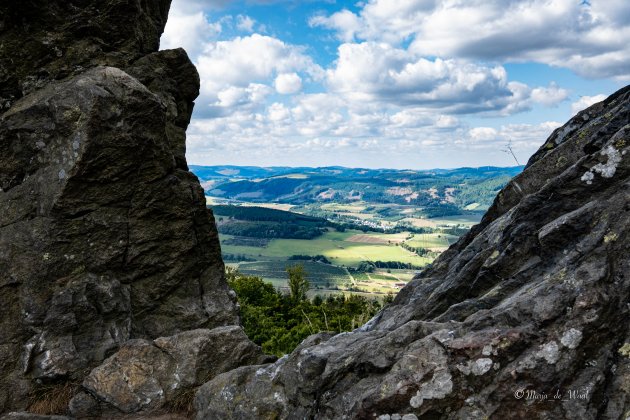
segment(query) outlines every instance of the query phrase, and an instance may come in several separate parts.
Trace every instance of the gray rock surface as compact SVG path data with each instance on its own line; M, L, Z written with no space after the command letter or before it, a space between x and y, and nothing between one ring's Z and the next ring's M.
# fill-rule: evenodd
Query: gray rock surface
M583 111L555 131L528 163L526 169L503 189L482 221L404 288L392 303L358 331L331 337L324 335L309 338L289 355L272 364L240 368L217 376L199 389L196 399L197 419L305 418L332 419L414 418L449 419L629 419L630 408L630 212L630 87L626 87L606 100Z
M238 326L226 326L213 329L200 329L183 332L173 336L159 338L152 341L140 339L127 341L119 350L91 372L83 382L83 387L86 392L77 396L70 404L72 414L78 417L96 416L96 413L110 415L120 413L153 412L161 409L185 390L197 387L218 374L245 365L257 365L271 360L263 355L260 348L248 340L242 328Z
M6 415L2 416L2 420L72 420L72 418L67 416L47 415L38 415L26 412L11 412Z
M197 178L188 171L185 160L185 132L199 88L199 76L183 50L157 51L170 2L166 0L45 1L27 0L0 4L0 234L0 412L28 409L38 388L66 384L78 387L86 375L130 339L151 340L195 329L238 324L237 309L225 281L216 228Z

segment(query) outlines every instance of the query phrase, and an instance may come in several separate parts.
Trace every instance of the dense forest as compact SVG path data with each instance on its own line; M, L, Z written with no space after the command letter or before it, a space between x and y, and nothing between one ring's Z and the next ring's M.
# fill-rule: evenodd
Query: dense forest
M291 222L322 227L326 226L328 222L324 219L296 213L280 210L257 206L213 205L212 209L216 217L226 217L240 220L261 221L284 222Z
M293 239L312 239L319 236L326 231L327 227L333 225L326 219L285 211L255 206L216 205L212 207L216 219L219 232L223 234L239 237L258 238L267 240L276 238Z
M261 238L272 239L276 238L293 239L312 239L319 236L327 229L314 226L306 226L301 224L295 223L263 222L233 221L235 222L218 224L219 232L228 235L256 238Z

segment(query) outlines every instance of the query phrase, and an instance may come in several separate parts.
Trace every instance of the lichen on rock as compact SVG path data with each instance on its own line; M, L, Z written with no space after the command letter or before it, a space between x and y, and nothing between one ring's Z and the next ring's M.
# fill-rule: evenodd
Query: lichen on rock
M621 162L622 156L613 145L608 145L605 149L601 151L601 155L607 156L607 161L604 163L598 163L582 175L581 180L590 185L592 184L596 173L600 174L604 178L610 178L614 176L618 165Z
M453 388L452 376L447 370L441 370L434 372L433 376L429 382L422 384L420 388L414 397L412 397L409 403L411 407L418 408L423 404L424 400L435 399L442 399L452 392Z
M571 330L566 331L563 335L561 339L561 344L566 347L570 349L574 349L578 347L582 339L582 335L581 331L574 328L569 329Z

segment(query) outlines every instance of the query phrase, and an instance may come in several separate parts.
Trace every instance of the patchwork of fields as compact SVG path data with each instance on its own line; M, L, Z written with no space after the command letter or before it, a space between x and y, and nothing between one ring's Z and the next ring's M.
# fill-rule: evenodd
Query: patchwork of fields
M238 268L241 273L260 277L281 289L286 289L287 279L286 268L292 264L299 263L303 265L305 270L308 274L308 279L311 284L310 296L318 294L323 295L336 292L344 292L383 295L389 293L395 293L418 272L414 270L377 270L372 273L350 273L347 269L322 263L307 261L279 261L268 261L246 262L230 265Z
M285 266L297 263L303 264L317 293L383 293L399 289L481 219L485 210L491 205L497 193L510 179L521 171L522 167L504 168L493 167L420 170L405 170L329 167L314 168L229 166L210 167L190 166L203 183L209 207L213 209L219 232L224 260L244 273L259 276L279 287L286 286Z
M452 244L457 241L458 237L453 235L432 233L430 234L416 234L411 238L405 241L406 244L412 247L417 247L427 249L432 251L441 252L447 249Z
M461 215L449 216L428 217L417 206L391 203L370 203L363 201L358 201L351 204L327 203L311 203L293 207L292 211L338 220L356 220L375 223L381 226L393 227L402 223L412 227L436 229L447 227L459 226L468 228L480 221L483 213L479 211L471 211ZM476 206L472 205L470 210L475 210Z
M308 240L296 239L273 239L260 246L234 245L239 243L248 244L252 242L228 235L220 235L223 253L238 256L242 261L229 264L237 268L244 274L258 276L280 288L286 288L287 278L286 267L298 263L303 265L313 288L309 294L352 293L379 295L395 293L410 280L422 268L432 261L433 257L421 256L402 247L402 244L430 249L442 250L457 239L455 236L434 233L423 234L403 232L394 234L368 233L351 230L341 233L331 229L318 238ZM372 272L361 272L356 270L362 262L397 262L413 265L417 269L399 268L377 268ZM288 260L293 255L314 256L323 254L332 264L326 264L321 262Z
M287 267L296 264L303 264L311 285L310 296L337 293L355 293L376 296L384 296L389 293L396 293L422 269L458 239L458 235L481 217L475 214L427 219L415 218L412 209L403 209L400 205L390 206L378 204L367 207L365 203L347 204L328 203L321 206L328 214L334 213L340 216L368 214L382 226L387 220L389 212L400 216L400 212L407 212L405 219L416 222L407 224L423 229L398 229L391 232L380 232L376 229L341 228L328 220L340 220L335 217L331 219L291 212L272 206L213 206L219 229L222 252L225 260L244 274L257 276L279 288L287 290ZM310 233L310 238L301 238L298 234ZM293 231L291 227L303 229Z
M327 264L309 261L300 261L300 263L308 274L308 278L312 287L329 289L337 287L351 287L353 283L352 278L345 269ZM284 286L288 278L285 269L289 266L299 262L283 260L285 261L270 261L246 262L239 264L239 271L244 274L258 276L272 282L278 286Z
M356 267L363 261L396 261L421 267L431 262L430 258L420 256L397 245L401 238L409 235L405 233L389 235L385 234L364 234L358 231L337 232L333 231L328 231L320 237L308 240L296 239L272 239L266 247L238 246L226 244L232 236L220 234L223 254L231 254L242 255L250 259L263 260L284 260L293 255L324 255L336 266ZM427 243L444 245L447 240L431 236L435 234L423 234L427 239ZM392 243L387 242L387 236L392 236ZM375 242L367 243L373 237ZM359 239L355 242L358 235Z

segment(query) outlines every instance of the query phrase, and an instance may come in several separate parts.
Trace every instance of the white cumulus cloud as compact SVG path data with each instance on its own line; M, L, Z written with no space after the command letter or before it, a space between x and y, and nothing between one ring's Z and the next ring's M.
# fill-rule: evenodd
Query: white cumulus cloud
M283 94L292 94L296 93L300 91L302 87L302 80L298 74L294 73L282 73L277 76L275 80L274 85L278 93Z
M338 38L345 42L351 42L355 39L355 34L361 29L361 21L359 17L353 13L347 10L343 10L328 17L323 15L317 15L308 20L311 27L320 26L330 29L335 29L338 33Z
M630 53L630 3L626 0L614 0L583 2L571 0L470 0L465 2L446 0L368 0L357 14L344 9L329 16L318 16L310 20L311 24L336 30L339 37L347 41L354 38L397 45L409 41L411 50L423 56L493 60L533 61L568 68L585 77L614 77L622 79L630 79L630 61L626 60Z
M322 78L323 71L300 47L285 43L277 38L256 34L243 37L237 37L231 40L211 42L207 44L203 53L199 56L196 64L201 78L201 92L197 107L197 111L205 115L213 115L216 109L206 105L211 104L238 106L253 104L260 95L242 94L243 101L223 101L218 97L221 92L238 92L249 89L253 86L266 85L269 89L264 89L265 94L271 90L269 86L275 81L276 90L295 94L301 87L301 77L296 73L300 72L313 79ZM256 93L264 90L257 88ZM222 112L229 112L226 108Z
M162 42L162 48L186 47L201 76L201 96L196 100L195 115L189 129L188 148L191 161L200 163L219 155L232 162L252 163L252 159L262 162L305 164L307 160L328 156L332 162L360 166L363 159L371 159L372 165L397 166L437 156L452 165L466 165L473 155L479 164L514 164L514 159L501 151L509 141L522 164L560 123L553 121L536 123L542 107L553 108L548 119L559 118L571 108L573 113L603 99L604 95L582 97L571 105L567 101L571 94L560 80L540 86L511 78L503 63L537 62L570 68L582 76L623 78L630 75L628 56L630 50L623 39L630 39L630 12L627 1L611 0L580 4L580 0L369 0L355 4L357 12L344 9L327 16L317 12L306 23L334 31L337 41L327 36L323 46L336 48L336 58L321 68L308 48L321 46L314 42L310 47L291 44L281 39L283 26L264 29L269 22L258 22L248 15L250 10L225 8L229 0L176 0ZM270 4L280 0L248 0L247 4ZM533 109L537 112L514 119L509 116Z
M582 96L576 101L571 104L571 111L572 115L574 115L581 111L598 102L600 102L607 98L607 95L599 94L594 96Z
M248 16L240 15L238 15L236 19L236 26L238 30L245 32L254 32L254 30L255 20Z
M161 39L161 49L165 49L184 48L190 57L194 58L201 52L205 44L216 37L222 30L222 26L220 22L210 22L202 11L187 14L180 10L174 8L171 12Z
M401 106L420 106L452 113L496 112L502 114L511 114L529 109L534 102L552 106L565 99L568 95L567 91L556 86L531 88L525 84L508 81L507 74L502 66L491 67L460 60L428 59L401 48L396 48L385 43L364 42L342 44L338 51L339 56L334 67L327 70L327 82L331 91L341 94L358 102L373 101Z

